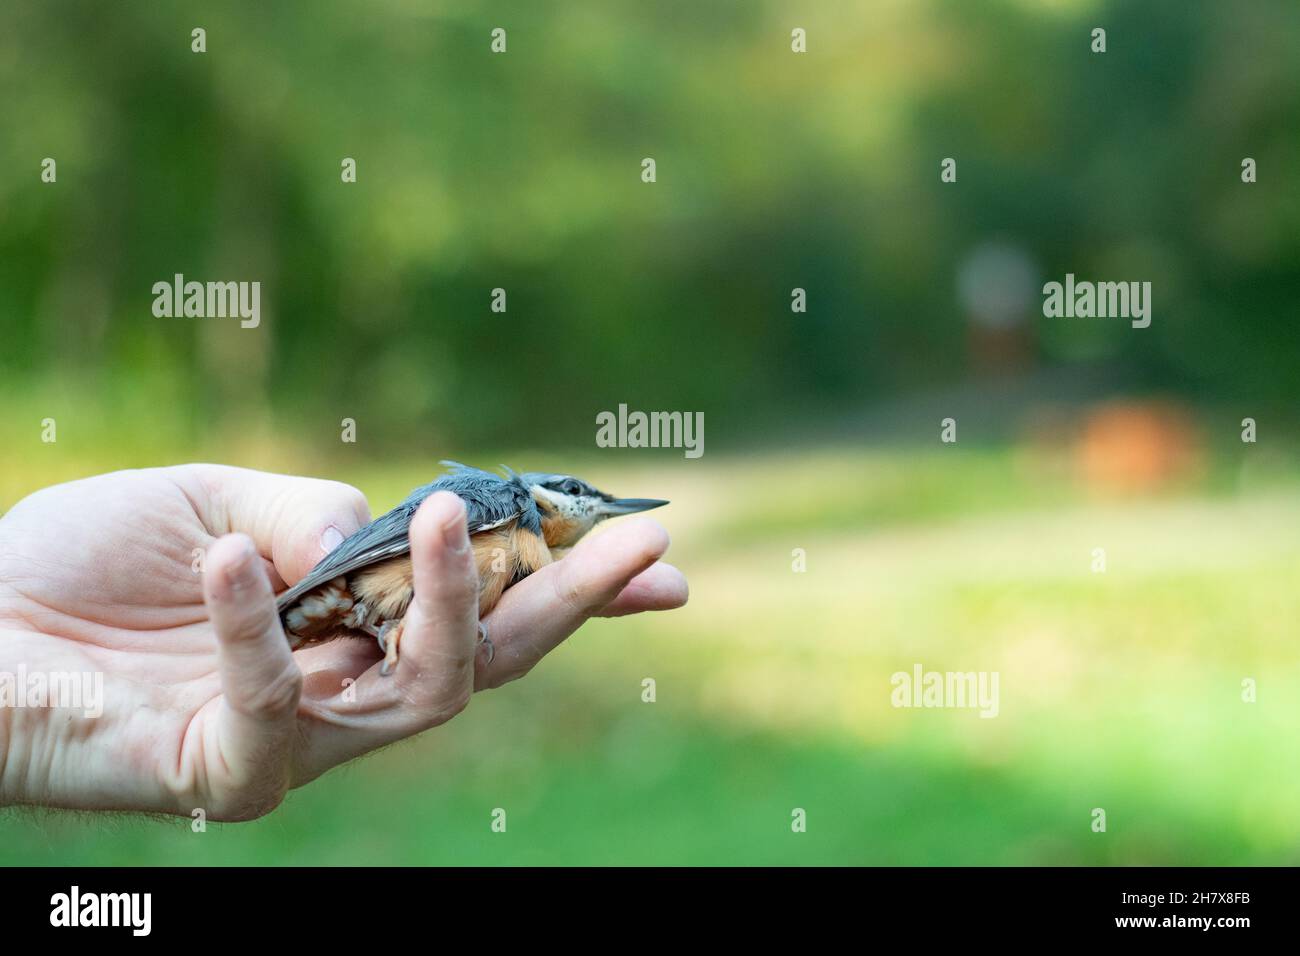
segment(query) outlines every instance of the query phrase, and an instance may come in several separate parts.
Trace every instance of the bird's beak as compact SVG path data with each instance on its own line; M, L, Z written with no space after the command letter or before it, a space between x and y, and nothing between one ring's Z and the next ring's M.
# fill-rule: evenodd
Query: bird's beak
M600 509L602 516L614 516L625 515L649 510L669 504L668 500L629 498L621 498L602 502Z

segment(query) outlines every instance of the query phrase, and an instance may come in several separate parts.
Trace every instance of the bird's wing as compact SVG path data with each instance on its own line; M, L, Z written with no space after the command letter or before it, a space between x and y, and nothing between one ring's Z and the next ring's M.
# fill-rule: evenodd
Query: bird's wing
M516 491L502 495L503 479L490 473L468 469L444 477L415 491L397 507L354 532L329 554L299 582L278 597L276 606L282 613L302 596L334 579L378 562L410 552L409 527L416 510L426 497L438 490L452 491L462 498L466 505L468 531L471 535L503 526L520 517L524 504ZM532 502L524 490L525 500Z
M294 586L280 595L277 600L277 608L282 612L294 604L298 598L333 579L374 563L409 552L409 524L415 508L407 508L406 502L359 529L347 538Z

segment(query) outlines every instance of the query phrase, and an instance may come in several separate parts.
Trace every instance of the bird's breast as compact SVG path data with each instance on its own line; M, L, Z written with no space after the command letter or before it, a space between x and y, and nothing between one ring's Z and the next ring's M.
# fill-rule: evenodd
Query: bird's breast
M411 557L407 554L375 564L354 573L350 580L350 588L355 599L365 604L377 620L388 620L400 618L405 612L413 595L413 575Z
M538 535L512 524L474 535L471 540L480 584L479 595L479 615L484 617L495 605L506 588L551 562L551 556L544 540Z
M385 560L358 570L344 578L338 578L303 596L296 605L285 612L285 619L295 643L323 640L343 629L355 618L375 626L404 616L414 595L412 558L407 554ZM508 587L552 561L552 553L541 536L512 524L470 536L479 587L478 599L480 618L490 612Z

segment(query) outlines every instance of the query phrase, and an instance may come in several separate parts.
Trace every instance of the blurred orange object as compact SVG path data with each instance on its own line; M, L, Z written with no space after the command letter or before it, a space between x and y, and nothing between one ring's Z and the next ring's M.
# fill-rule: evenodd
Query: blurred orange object
M1127 493L1149 491L1189 478L1199 470L1202 458L1200 437L1189 413L1182 407L1169 402L1118 402L1097 408L1086 415L1076 448L1079 471L1087 485L1094 490Z

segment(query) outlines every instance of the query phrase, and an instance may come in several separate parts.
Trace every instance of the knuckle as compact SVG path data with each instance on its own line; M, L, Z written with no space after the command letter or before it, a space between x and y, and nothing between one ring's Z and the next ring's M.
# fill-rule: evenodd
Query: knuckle
M453 611L459 615L464 608L477 601L479 586L478 576L470 560L457 561L457 567L449 568L444 572L436 575L433 582L433 593L438 604Z
M597 594L580 579L571 574L557 574L554 578L554 588L557 597L566 610L577 616L589 617L602 607L604 603Z
M272 622L265 608L241 608L232 616L226 620L222 636L228 644L247 644L262 641L272 627Z
M463 563L461 570L453 576L457 602L466 603L477 599L479 588L479 577L471 559L467 558Z

